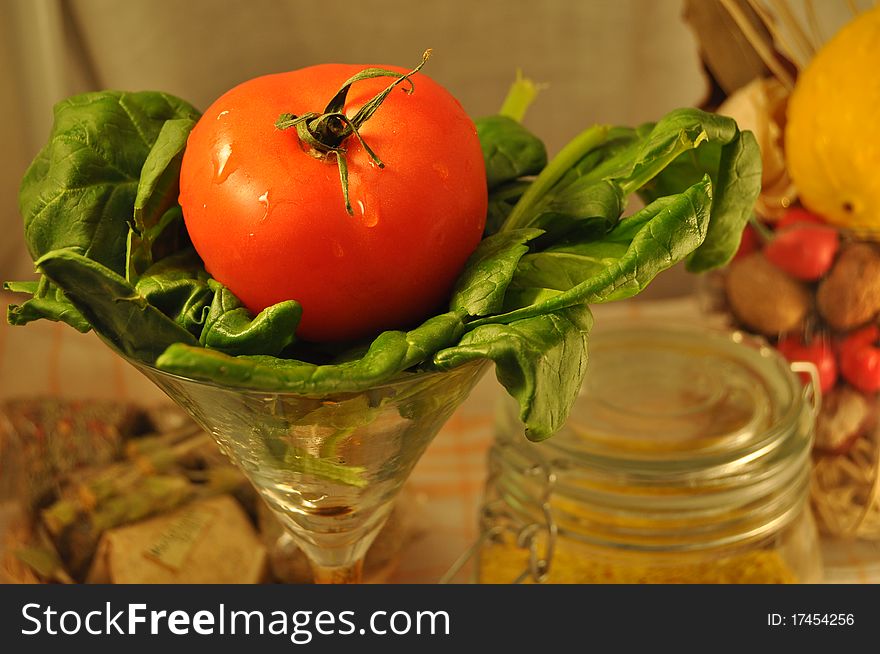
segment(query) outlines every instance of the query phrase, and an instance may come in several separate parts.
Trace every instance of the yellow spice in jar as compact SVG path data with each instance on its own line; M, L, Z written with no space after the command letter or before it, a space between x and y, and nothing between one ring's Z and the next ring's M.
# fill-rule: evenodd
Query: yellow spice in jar
M798 581L776 550L753 550L718 559L689 563L663 563L653 566L605 561L558 547L553 557L547 583L572 584L792 584ZM491 544L483 549L480 564L480 579L482 583L511 583L527 569L528 552L510 543L500 542Z

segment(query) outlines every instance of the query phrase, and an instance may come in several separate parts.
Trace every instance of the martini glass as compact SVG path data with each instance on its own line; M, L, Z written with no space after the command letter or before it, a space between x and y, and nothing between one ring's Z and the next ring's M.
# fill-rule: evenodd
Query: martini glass
M308 556L316 583L359 583L365 554L391 512L393 501L429 443L487 369L487 361L475 361L444 372L403 373L389 382L358 392L314 396L285 392L265 392L225 386L167 373L130 358L124 357L193 417L196 422L213 436L222 451L241 469L284 526L288 537Z

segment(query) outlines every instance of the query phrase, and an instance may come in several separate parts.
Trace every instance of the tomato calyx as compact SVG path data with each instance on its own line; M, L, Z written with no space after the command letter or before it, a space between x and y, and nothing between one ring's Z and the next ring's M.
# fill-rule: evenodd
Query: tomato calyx
M283 112L274 123L279 130L295 128L299 138L308 148L308 153L320 159L334 160L338 166L345 208L349 215L354 215L349 195L345 141L353 135L374 163L380 168L386 166L359 134L360 127L372 116L394 88L405 82L410 86L404 91L410 95L414 90L414 84L410 78L424 66L431 54L429 49L423 53L421 61L415 68L405 74L381 68L367 68L349 78L328 103L322 113L310 112L298 115ZM396 77L395 81L367 102L350 119L343 111L349 88L356 82L377 77Z

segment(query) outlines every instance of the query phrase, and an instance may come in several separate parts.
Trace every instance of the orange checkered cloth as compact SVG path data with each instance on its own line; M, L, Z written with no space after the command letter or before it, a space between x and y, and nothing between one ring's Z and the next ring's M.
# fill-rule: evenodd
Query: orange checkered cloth
M414 471L408 487L414 508L417 535L404 551L395 570L387 580L393 583L433 583L477 540L479 504L486 473L486 454L492 439L495 411L503 392L491 372L487 374L438 435ZM52 396L67 399L117 400L149 406L170 402L158 388L114 354L92 334L82 335L64 325L39 321L25 328L12 328L3 321L0 325L0 400L27 397ZM608 329L618 322L678 322L694 324L706 320L693 296L673 300L624 302L595 308L597 329ZM823 542L827 581L846 583L880 583L880 544L874 542ZM15 298L8 294L0 294L0 309L5 317L6 305ZM459 576L458 581L467 581L467 576Z

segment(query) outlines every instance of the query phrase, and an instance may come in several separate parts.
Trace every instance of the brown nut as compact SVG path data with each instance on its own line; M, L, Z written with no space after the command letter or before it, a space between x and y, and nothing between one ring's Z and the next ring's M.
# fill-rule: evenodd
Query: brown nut
M738 319L748 327L765 335L772 336L791 331L800 326L809 309L810 303L810 295L805 285L793 279L766 260L760 252L731 263L725 279L725 286L728 303Z
M871 245L864 243L857 243L848 246L842 252L828 276L820 285L817 295L818 310L827 323L833 328L839 330L848 330L869 322L880 310L880 255Z

